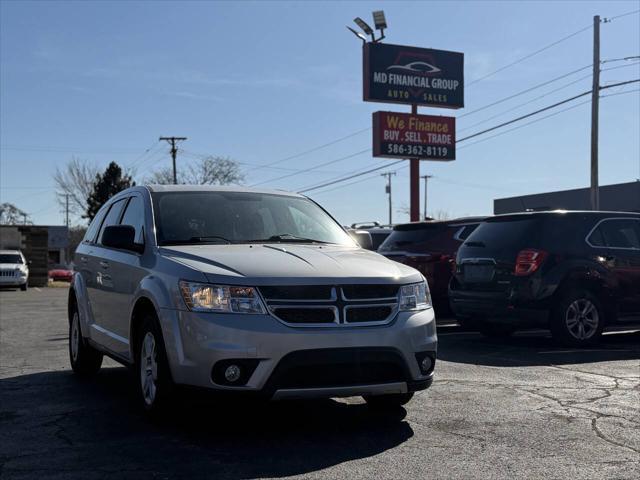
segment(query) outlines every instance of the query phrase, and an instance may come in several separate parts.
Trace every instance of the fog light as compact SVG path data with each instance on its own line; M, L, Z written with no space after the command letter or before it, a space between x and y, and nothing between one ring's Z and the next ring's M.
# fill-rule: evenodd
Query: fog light
M420 367L423 373L426 373L431 369L432 365L432 361L430 357L429 356L425 356L421 361L420 363Z
M235 382L240 379L241 374L241 370L239 366L235 365L231 365L226 368L224 373L225 379L229 382Z

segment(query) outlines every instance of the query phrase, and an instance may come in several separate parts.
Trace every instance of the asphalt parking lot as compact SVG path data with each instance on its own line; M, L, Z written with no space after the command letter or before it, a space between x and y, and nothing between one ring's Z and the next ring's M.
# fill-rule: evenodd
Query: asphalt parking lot
M242 478L394 478L640 478L640 331L608 333L603 344L587 351L559 348L542 332L520 334L509 340L492 341L453 325L439 327L440 350L434 387L417 395L407 408L385 413L372 411L357 399L275 403L243 402L212 403L210 398L190 398L176 405L173 416L157 423L147 419L135 409L126 369L109 360L95 379L81 382L72 376L67 357L66 288L0 292L0 478Z

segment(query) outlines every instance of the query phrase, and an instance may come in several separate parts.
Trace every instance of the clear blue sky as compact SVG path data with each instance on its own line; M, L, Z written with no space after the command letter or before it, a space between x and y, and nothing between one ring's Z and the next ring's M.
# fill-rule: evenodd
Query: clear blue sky
M370 130L313 153L278 164L279 169L254 167L284 158L369 127L373 110L408 111L408 106L365 103L361 101L361 48L358 40L344 28L357 15L369 20L371 10L384 8L389 26L387 42L465 52L465 80L472 81L590 24L595 13L607 18L640 9L640 1L614 2L265 2L33 2L1 1L0 6L0 131L1 135L0 202L11 202L30 213L37 224L61 224L64 216L54 201L52 173L75 155L105 166L113 159L125 167L137 163L137 179L143 178L151 169L171 165L167 146L155 143L159 135L183 135L189 137L178 160L180 166L196 160L194 154L225 155L244 163L249 186L367 149L371 144ZM589 107L588 103L538 123L467 147L460 144L457 160L450 163L422 162L422 173L434 174L429 186L429 211L459 215L491 213L493 198L589 185ZM540 54L468 87L465 110L420 109L422 113L459 115L591 63L592 33L589 29ZM640 96L637 91L601 100L600 160L601 184L632 181L640 177ZM343 222L387 219L387 203L383 178L376 172L347 187L319 190L312 195ZM459 137L590 89L588 78L493 119L489 118L589 74L588 69L508 102L458 120ZM640 55L640 16L636 13L602 25L602 59ZM264 185L296 191L348 172L390 162L364 154ZM640 77L640 66L629 61L605 64L602 68L625 67L602 72L602 85ZM408 204L408 168L403 168L393 180L393 199L397 209ZM637 84L604 91L603 95L639 89ZM407 214L395 213L395 221L407 221Z

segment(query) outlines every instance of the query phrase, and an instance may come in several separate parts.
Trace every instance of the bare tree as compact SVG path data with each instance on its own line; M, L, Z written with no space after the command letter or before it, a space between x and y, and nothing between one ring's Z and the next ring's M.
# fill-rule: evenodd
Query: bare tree
M28 214L14 205L10 203L2 203L0 206L0 225L7 225L32 224L29 214Z
M197 164L193 164L182 170L178 170L177 180L179 184L218 185L238 184L244 181L245 176L241 171L238 162L228 158L211 156L202 158ZM145 181L152 184L173 184L173 176L172 169L168 167L153 172Z
M83 215L87 210L88 205L87 200L93 190L95 180L99 172L99 168L94 164L76 157L73 157L62 169L56 168L56 172L54 175L54 181L56 185L56 197L57 201L63 209L66 207L66 200L67 194L69 201L69 210L72 215L79 217Z

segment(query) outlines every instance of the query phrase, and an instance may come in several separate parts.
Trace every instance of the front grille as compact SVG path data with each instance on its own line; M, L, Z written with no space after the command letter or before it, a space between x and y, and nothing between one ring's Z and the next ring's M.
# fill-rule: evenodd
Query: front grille
M285 322L294 324L299 323L336 323L336 315L335 308L331 307L312 307L308 308L284 307L275 307L272 311L277 317L281 318Z
M267 387L275 390L289 388L318 388L401 382L407 381L409 377L406 364L398 352L392 349L384 348L342 348L332 349L304 350L290 353L281 359L270 378Z
M8 270L4 269L6 270L0 270L0 277L15 277L17 272L14 270Z
M338 326L353 325L364 326L385 324L392 321L397 310L398 304L397 298L399 289L399 285L358 285L276 286L260 287L260 291L271 313L283 322L292 326Z
M377 321L383 321L390 316L394 309L390 306L366 306L362 307L348 307L346 310L346 323L353 323Z

